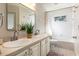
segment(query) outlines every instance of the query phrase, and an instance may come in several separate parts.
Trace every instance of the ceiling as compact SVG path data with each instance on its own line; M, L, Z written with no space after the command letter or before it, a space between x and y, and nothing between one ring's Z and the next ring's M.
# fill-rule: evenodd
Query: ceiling
M59 9L64 8L71 7L75 5L75 6L79 5L79 4L73 3L39 3L43 8L45 11L50 11Z

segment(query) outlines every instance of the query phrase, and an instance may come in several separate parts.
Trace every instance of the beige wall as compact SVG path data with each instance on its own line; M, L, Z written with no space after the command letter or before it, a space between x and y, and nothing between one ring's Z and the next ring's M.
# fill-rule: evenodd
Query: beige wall
M5 40L5 41L10 39L11 36L13 36L13 31L8 31L6 27L6 21L7 23L6 14L6 4L0 4L0 13L4 14L3 15L3 24L1 28L0 29L0 38L6 39ZM14 6L10 5L12 6L8 5L8 12L15 12L16 14L16 22L17 24L16 25L18 25L18 17L19 19L18 14L18 8ZM16 27L17 27L18 26L16 26Z
M6 36L7 38L9 35L9 33L6 29L6 4L1 3L3 4L1 4L0 2L0 13L4 14L3 15L3 24L1 28L0 26L0 39L4 38L4 40Z
M3 24L1 28L0 29L0 35L1 39L3 37L5 37L9 35L7 30L6 29L6 4L0 4L0 13L4 14L3 15Z

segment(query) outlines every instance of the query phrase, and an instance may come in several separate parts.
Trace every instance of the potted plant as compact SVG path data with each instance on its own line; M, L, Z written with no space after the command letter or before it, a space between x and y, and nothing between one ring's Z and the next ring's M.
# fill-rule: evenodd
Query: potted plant
M24 31L26 31L27 35L27 38L32 38L33 31L34 25L33 27L32 23L26 23L28 24L23 24L21 25L21 29L19 30Z
M34 25L33 27L32 23L27 23L26 26L26 30L27 36L28 38L32 38L33 31Z
M26 26L27 25L23 24L19 26L21 27L20 30L21 31L25 31L26 30Z
M33 31L34 25L33 27L32 23L26 23L28 24L23 24L21 25L21 29L19 30L24 31L26 31L27 35L27 38L32 38Z

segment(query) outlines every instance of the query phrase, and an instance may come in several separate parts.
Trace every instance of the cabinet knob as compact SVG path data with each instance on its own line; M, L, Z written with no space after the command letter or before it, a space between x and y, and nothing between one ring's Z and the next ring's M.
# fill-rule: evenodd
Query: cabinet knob
M27 51L26 51L24 56L27 56Z

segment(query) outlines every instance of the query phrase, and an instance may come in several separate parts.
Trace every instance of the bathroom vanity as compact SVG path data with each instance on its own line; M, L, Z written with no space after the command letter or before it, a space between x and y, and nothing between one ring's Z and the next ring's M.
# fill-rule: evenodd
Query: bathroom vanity
M48 34L41 34L39 35L34 36L30 39L29 39L25 37L19 39L14 42L14 46L12 41L12 43L10 41L9 44L10 44L9 46L8 43L8 42L7 42L0 46L1 54L0 55L3 56L46 56L50 49L50 43L49 39L50 41L49 36ZM19 43L18 44L18 42L19 42ZM19 44L20 44L20 45L19 46ZM21 46L21 44L22 44L22 45ZM15 47L15 45L16 45L16 46ZM11 44L12 44L12 45L11 45Z

